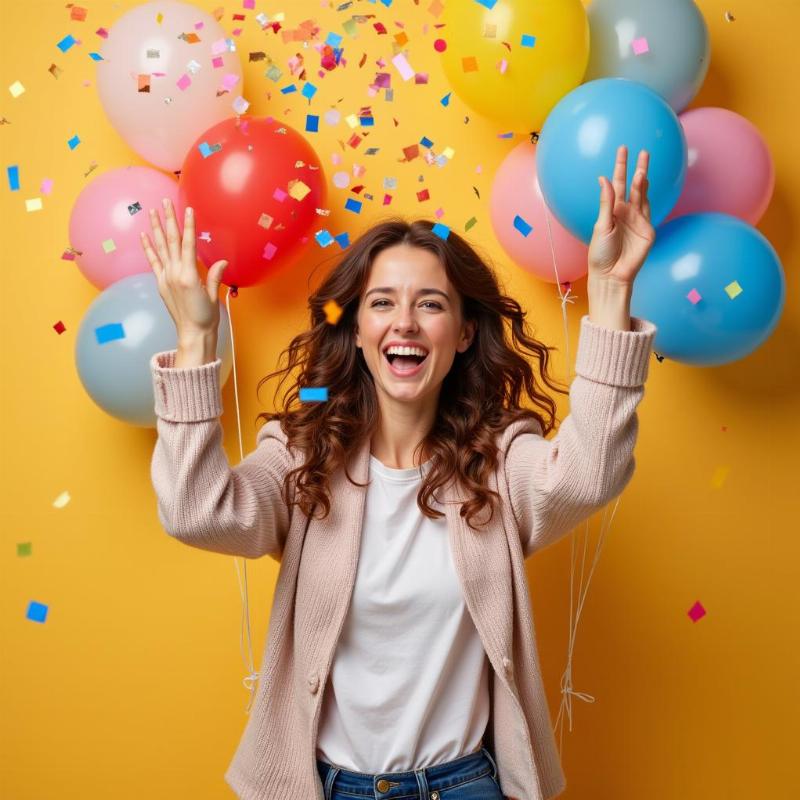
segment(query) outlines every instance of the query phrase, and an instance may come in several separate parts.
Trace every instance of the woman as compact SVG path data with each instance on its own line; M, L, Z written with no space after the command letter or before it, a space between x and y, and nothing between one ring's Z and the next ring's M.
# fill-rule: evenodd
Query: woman
M553 542L620 493L633 475L637 417L656 326L628 314L632 284L655 238L646 194L648 153L640 153L629 200L625 199L627 151L619 148L612 183L601 177L600 209L589 251L589 315L582 318L570 412L551 441L555 403L536 388L533 372L520 350L536 355L546 385L548 349L528 335L520 305L500 293L493 272L460 236L437 237L429 222L392 220L375 225L352 245L310 300L311 328L291 341L284 377L299 366L295 388L327 387L327 401L297 404L298 390L287 393L280 413L267 414L254 452L231 470L221 444L217 293L225 261L214 264L203 287L196 271L193 218L187 209L182 244L174 211L166 205L167 236L153 214L154 247L146 236L142 243L178 332L178 349L156 354L152 360L158 432L152 467L160 520L169 534L196 548L253 558L269 554L281 563L255 708L225 778L241 799L289 797L341 800L355 796L428 800L545 800L565 788L542 685L523 560ZM522 390L546 416L520 406Z

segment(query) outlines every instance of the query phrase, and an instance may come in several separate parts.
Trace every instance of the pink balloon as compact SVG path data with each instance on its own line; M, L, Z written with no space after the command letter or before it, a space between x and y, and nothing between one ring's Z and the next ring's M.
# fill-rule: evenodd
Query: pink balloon
M234 115L233 101L242 93L242 69L237 53L229 51L224 30L210 14L189 4L168 1L139 4L122 16L111 28L101 51L103 61L98 62L97 82L100 99L110 121L127 144L145 160L163 169L177 172L196 138L215 124ZM146 83L150 90L141 91Z
M701 107L680 113L679 118L686 135L688 151L688 168L684 187L678 201L665 222L677 217L697 212L723 212L739 218L755 226L768 206L774 189L775 171L771 155L759 131L750 121L729 109L718 107Z
M537 178L535 146L529 142L522 142L510 151L496 172L491 190L490 207L491 221L495 235L507 254L522 268L545 281L553 283L574 282L588 273L588 247L562 226L546 206ZM513 224L517 215L533 228L526 237ZM548 230L546 215L549 219L552 248ZM558 275L554 269L553 251Z
M98 176L81 191L72 209L69 224L69 235L72 248L81 253L75 257L80 271L97 289L104 289L121 278L151 270L140 241L140 231L150 233L149 208L157 208L164 220L162 198L169 198L177 208L178 182L161 172L145 166L130 166L109 171ZM134 208L138 202L141 210Z

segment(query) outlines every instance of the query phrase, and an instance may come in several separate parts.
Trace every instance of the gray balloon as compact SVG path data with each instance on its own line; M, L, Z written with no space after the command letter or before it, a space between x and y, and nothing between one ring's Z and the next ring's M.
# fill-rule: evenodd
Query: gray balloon
M84 388L97 405L113 417L139 427L156 427L155 402L150 361L154 353L177 348L177 333L175 324L158 292L156 277L152 272L129 275L107 287L91 304L81 322L75 345L76 368ZM232 353L226 307L220 302L220 323L216 354L221 359L220 386L224 385L232 369Z
M590 55L584 82L607 77L623 77L643 83L662 96L677 114L685 109L698 92L706 76L710 61L710 44L707 26L701 12L692 0L594 0L587 11L590 27ZM635 47L641 48L640 39L646 39L647 52L637 53Z

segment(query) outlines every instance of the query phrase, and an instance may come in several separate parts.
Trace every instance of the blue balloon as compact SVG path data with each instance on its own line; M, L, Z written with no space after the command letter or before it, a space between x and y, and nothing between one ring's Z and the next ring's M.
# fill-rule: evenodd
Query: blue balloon
M648 169L649 186L647 193L651 209L651 222L654 227L663 222L676 204L682 191L687 169L687 142L680 121L668 103L652 89L636 81L617 77L600 79L580 85L562 98L550 112L539 135L536 153L538 179L546 204L561 224L584 243L589 245L599 212L600 188L598 178L603 174L611 181L618 147L624 145L628 147L626 201L628 196L640 150L647 150L650 157Z
M158 292L156 277L151 271L128 276L111 284L93 301L82 320L76 337L75 356L77 371L84 388L97 405L113 417L136 426L156 428L155 402L150 361L154 353L177 348L177 333L175 324ZM216 354L223 360L220 370L220 385L224 384L232 369L232 357L227 310L220 302L220 323Z
M631 300L631 315L652 321L657 327L653 350L677 361L693 365L714 366L738 360L755 350L768 338L778 323L785 303L786 283L784 272L775 249L762 233L741 219L724 213L706 212L678 217L656 229L656 240L634 282Z

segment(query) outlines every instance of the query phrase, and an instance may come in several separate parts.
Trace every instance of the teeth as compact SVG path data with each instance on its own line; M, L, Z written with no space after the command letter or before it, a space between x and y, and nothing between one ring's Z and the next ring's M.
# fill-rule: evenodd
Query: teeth
M393 354L405 356L412 355L416 355L424 357L428 354L419 348L405 347L392 346L385 351L387 355Z

